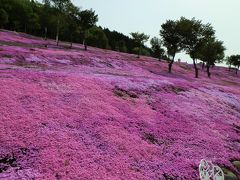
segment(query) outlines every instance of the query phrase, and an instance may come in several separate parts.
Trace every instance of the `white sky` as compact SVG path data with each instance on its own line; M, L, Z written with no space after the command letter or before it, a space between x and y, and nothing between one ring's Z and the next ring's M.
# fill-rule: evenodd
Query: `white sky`
M74 4L85 9L93 8L99 16L98 26L107 27L111 30L115 30L123 33L127 35L131 32L139 31L148 34L152 37L155 36L159 36L159 31L162 23L163 23L168 19L177 19L183 16L190 18L194 17L201 20L205 23L211 23L215 29L217 37L224 42L225 47L227 48L226 55L236 54L240 54L240 45L238 41L240 40L240 0L71 0ZM188 60L190 58L180 53L177 58Z

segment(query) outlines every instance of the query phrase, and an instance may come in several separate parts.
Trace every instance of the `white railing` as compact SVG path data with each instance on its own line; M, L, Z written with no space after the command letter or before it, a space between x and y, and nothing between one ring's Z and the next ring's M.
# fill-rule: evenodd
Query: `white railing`
M211 162L203 159L204 160L201 160L199 167L199 171L200 179L203 180L224 180L224 174L221 168L220 167L215 165Z

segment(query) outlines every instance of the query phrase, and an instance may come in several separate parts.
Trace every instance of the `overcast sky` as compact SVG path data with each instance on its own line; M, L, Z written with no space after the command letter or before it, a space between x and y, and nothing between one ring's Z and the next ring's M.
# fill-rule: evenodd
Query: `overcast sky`
M148 34L152 37L155 36L159 36L160 25L168 19L177 19L183 16L190 18L194 17L197 19L201 20L205 23L211 23L215 29L217 37L225 43L223 44L227 47L226 55L236 54L240 54L240 45L238 41L240 40L240 0L71 0L74 4L85 9L93 8L99 16L98 26L107 27L111 30L116 30L127 35L131 32L139 31ZM176 57L178 58L185 59L189 59L188 56L181 54Z

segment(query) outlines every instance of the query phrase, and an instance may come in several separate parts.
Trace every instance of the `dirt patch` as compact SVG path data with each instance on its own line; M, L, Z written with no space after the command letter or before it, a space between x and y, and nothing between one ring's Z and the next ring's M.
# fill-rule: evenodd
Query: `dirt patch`
M144 133L143 135L143 139L147 141L148 143L152 144L159 145L159 141L158 140L155 136L154 134L148 133Z
M2 57L5 58L12 58L12 55L7 54L3 54Z
M33 163L36 163L36 157L37 157L36 153L38 153L38 150L34 148L29 148L21 147L21 148L14 150L13 151L4 153L0 155L0 173L3 173L9 170L19 171L20 170L24 169L26 165L31 167Z
M6 154L8 155L5 155L1 157L0 158L0 173L7 171L9 168L13 167L17 167L17 162L15 157L13 153L12 155Z
M121 88L116 87L114 90L114 94L119 97L126 98L134 98L132 99L138 98L138 95L134 92L125 90Z
M172 86L167 86L163 87L163 89L165 92L179 94L182 92L188 91L186 89L182 87L174 86L170 85Z

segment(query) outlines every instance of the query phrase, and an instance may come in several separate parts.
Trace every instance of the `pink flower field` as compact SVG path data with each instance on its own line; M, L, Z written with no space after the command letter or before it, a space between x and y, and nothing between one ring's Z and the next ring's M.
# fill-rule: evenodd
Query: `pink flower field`
M56 180L81 179L92 180L144 179L148 180L167 179L199 179L198 167L201 159L205 159L210 161L236 176L240 177L240 168L236 165L240 160L240 85L239 76L223 67L215 67L211 69L212 79L207 78L206 72L201 70L199 79L195 79L192 65L184 63L174 63L172 74L167 73L167 62L144 56L139 59L134 55L105 50L89 47L89 51L84 51L82 45L74 44L72 49L68 49L69 43L62 43L60 47L55 46L54 41L47 41L24 34L5 31L0 31L0 179L17 179Z

